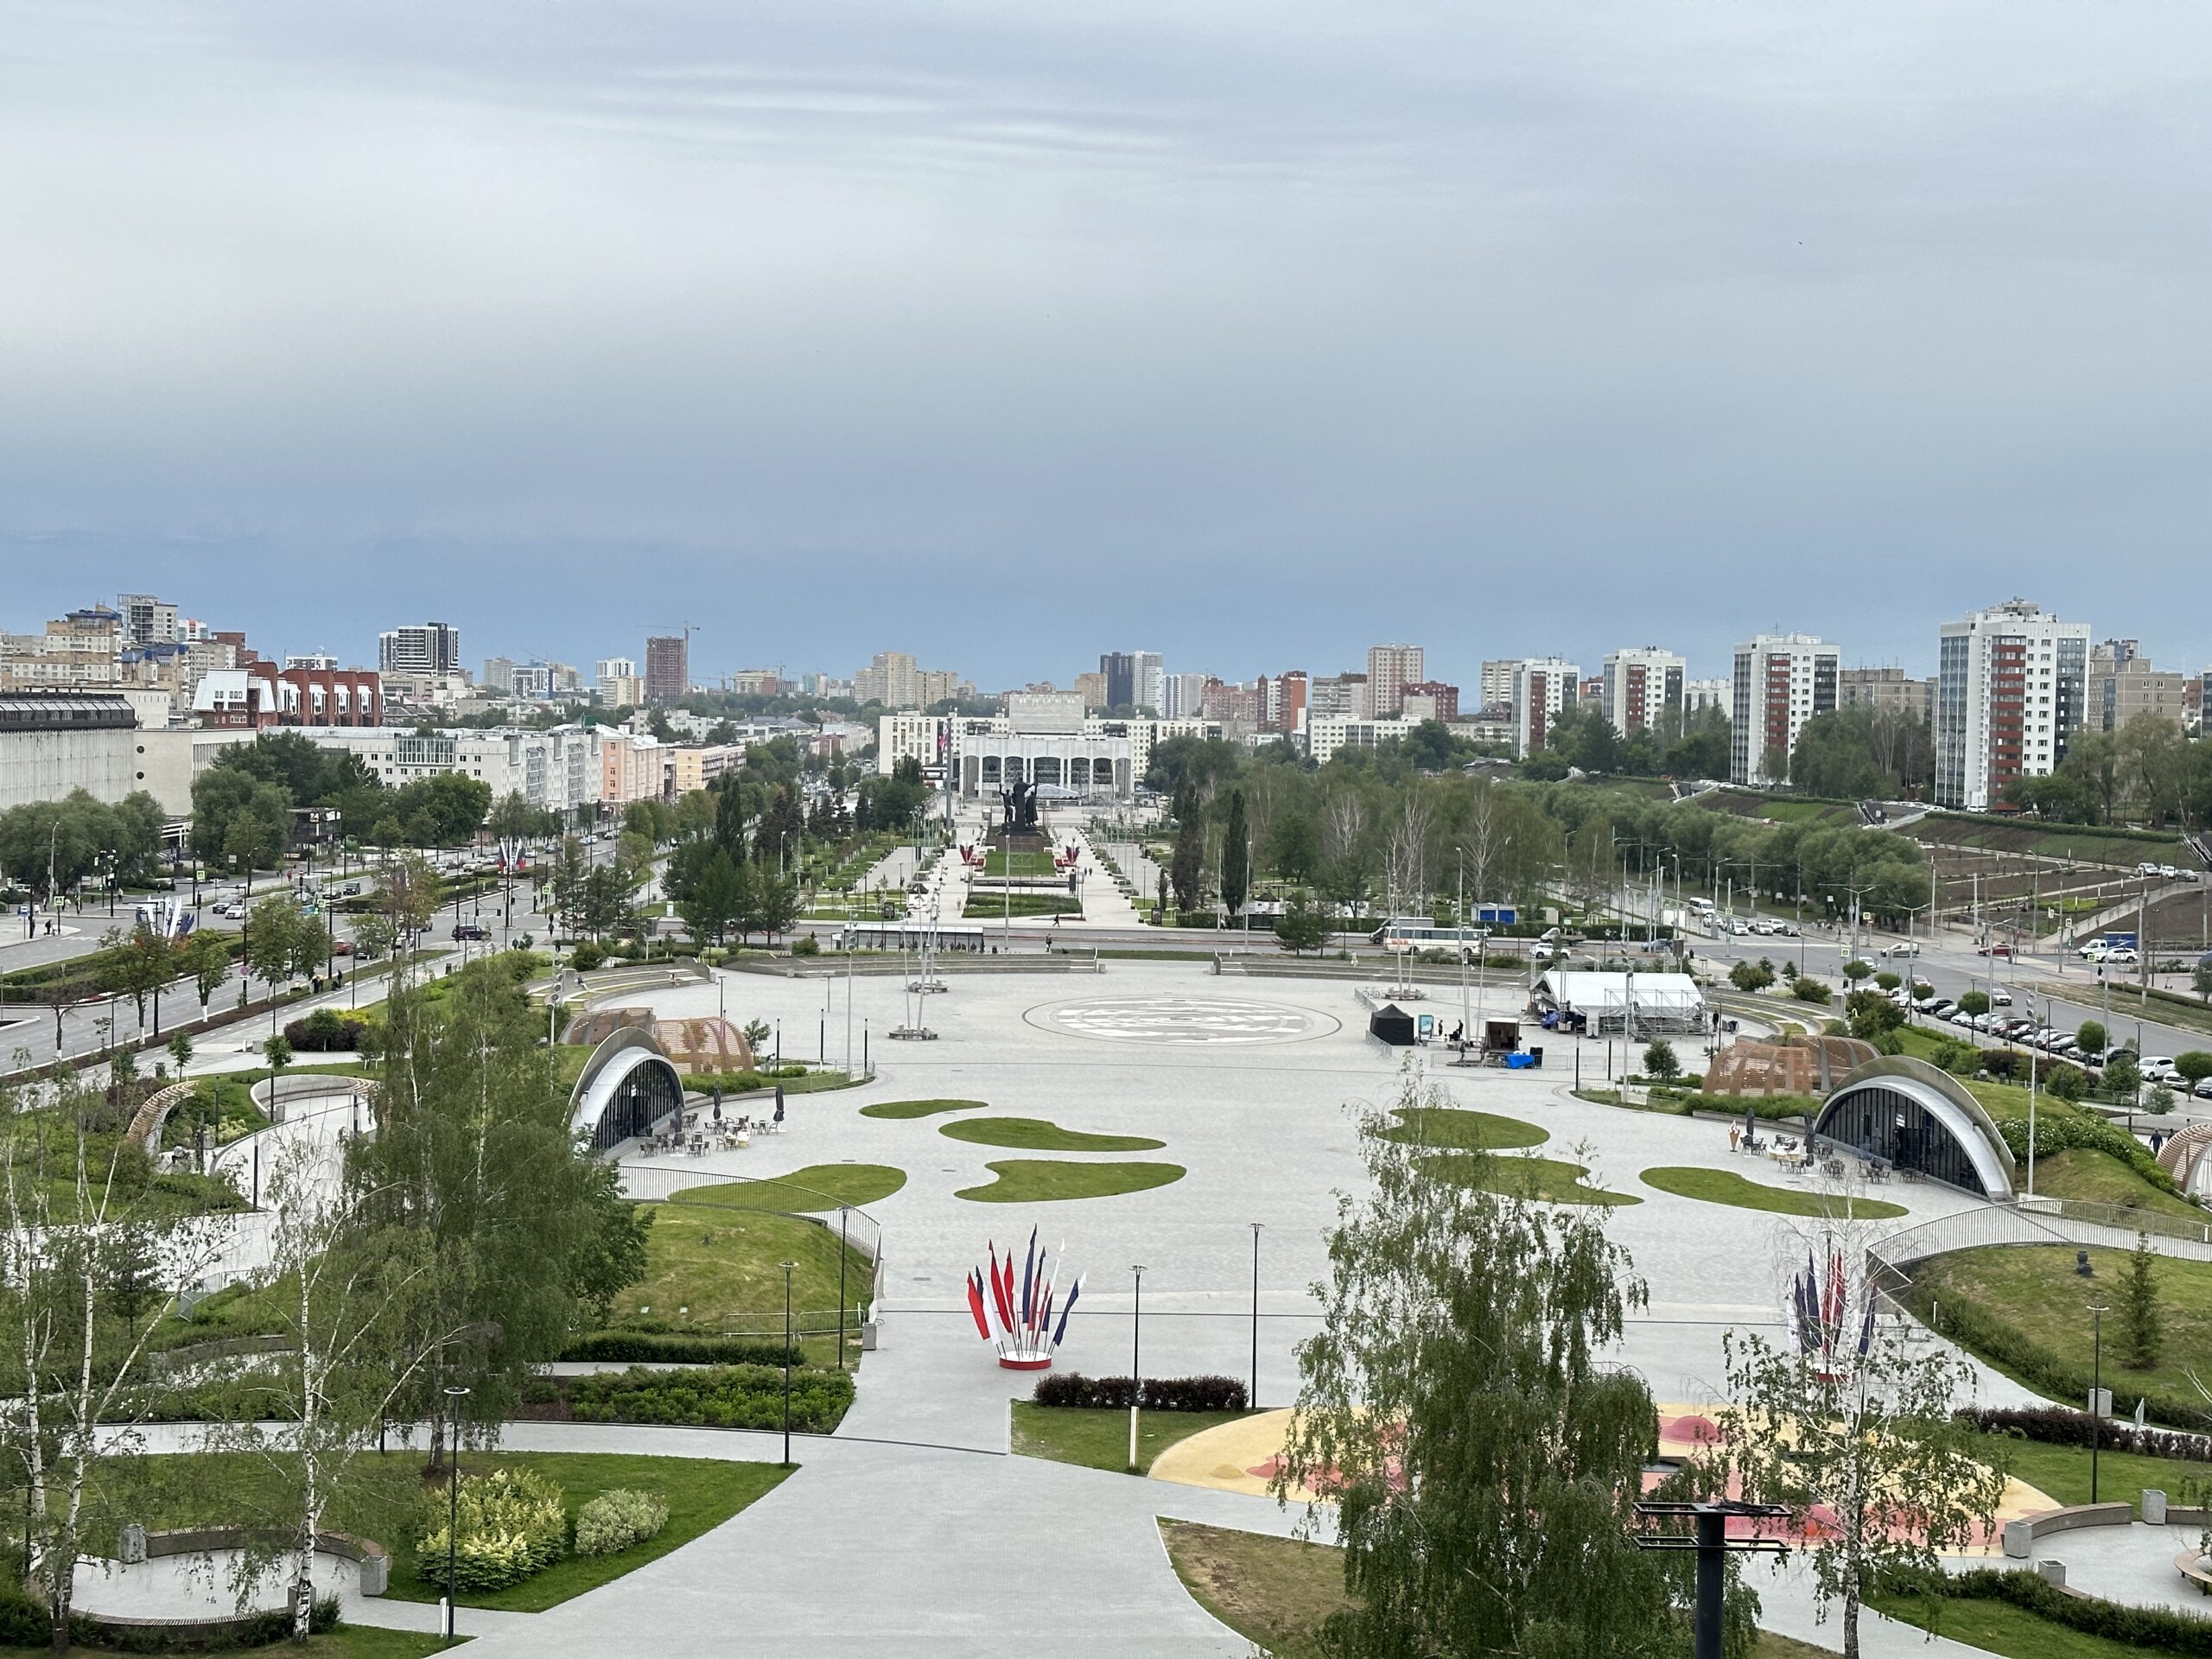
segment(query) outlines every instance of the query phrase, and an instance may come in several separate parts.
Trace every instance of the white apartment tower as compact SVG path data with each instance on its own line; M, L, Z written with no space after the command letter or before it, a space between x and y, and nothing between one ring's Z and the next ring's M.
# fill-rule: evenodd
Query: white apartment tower
M1603 658L1603 713L1616 732L1624 738L1642 730L1656 730L1667 709L1681 709L1684 697L1687 664L1681 655L1649 646L1614 651Z
M385 673L440 676L458 674L461 670L459 629L447 623L434 622L402 626L379 634L379 671Z
M1367 652L1367 682L1370 715L1375 718L1397 717L1402 707L1404 687L1426 681L1423 646L1403 644L1371 645Z
M1569 660L1555 658L1522 659L1516 664L1512 704L1515 753L1519 759L1546 747L1553 722L1560 711L1577 699L1580 676L1578 665Z
M1941 626L1935 732L1936 802L1944 807L1983 811L2003 804L2006 785L2015 777L2048 775L2063 760L2069 739L2084 721L2090 627L2087 623L2063 623L2031 603L2016 599Z
M1734 658L1732 721L1732 781L1742 785L1764 785L1787 782L1788 760L1806 722L1817 715L1834 711L1837 706L1840 665L1839 648L1808 633L1761 634L1737 647Z

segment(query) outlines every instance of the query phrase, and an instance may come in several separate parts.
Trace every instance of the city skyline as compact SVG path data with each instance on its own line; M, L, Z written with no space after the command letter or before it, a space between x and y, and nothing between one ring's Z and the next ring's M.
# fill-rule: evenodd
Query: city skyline
M1328 9L1107 9L1046 16L994 0L931 23L880 4L575 7L555 30L495 6L467 31L424 5L111 13L34 1L15 10L0 94L1 198L10 246L0 263L0 563L49 609L99 586L212 588L250 629L368 658L332 624L364 592L381 613L453 615L489 652L582 661L641 645L728 593L693 651L705 673L773 654L830 669L892 644L995 683L1070 676L1118 639L1240 676L1412 636L1462 685L1484 656L1664 645L1708 673L1751 632L1816 630L1861 662L1929 665L1937 622L2018 594L2184 661L2202 645L2113 613L2202 576L2208 340L2196 321L2206 135L2183 122L2212 22L2199 14L2008 17L2001 29L1918 7L1630 16L1580 26L1542 7ZM854 627L851 594L874 595L899 627Z
M701 684L780 663L791 677L811 672L846 680L879 652L907 651L993 693L1046 680L1067 690L1106 652L1157 651L1169 673L1206 672L1232 683L1301 668L1315 677L1364 671L1369 648L1384 639L1402 639L1426 651L1429 678L1460 686L1464 709L1478 708L1484 660L1553 655L1555 637L1494 615L1459 636L1423 632L1418 625L1358 634L1340 613L1305 620L1301 632L1316 643L1303 654L1287 644L1243 643L1212 626L1184 651L1159 644L1184 632L1159 618L1122 637L1039 640L1015 650L981 626L950 640L908 622L841 622L817 652L802 653L790 637L747 632L739 649L727 643L741 624L707 613L690 645L691 680ZM556 627L501 623L502 604L470 614L453 602L455 583L421 601L404 592L391 602L421 613L380 615L349 608L338 626L311 601L161 562L125 568L183 614L245 633L256 649L280 656L328 652L346 666L378 667L381 633L437 620L457 628L463 642L460 666L476 677L490 658L569 664L586 672L607 657L645 660L645 640L676 622L629 631L575 614ZM2212 662L2212 639L2187 611L2168 622L2165 607L2107 592L2108 610L2089 611L2040 593L1987 588L1942 613L1868 599L1906 648L1890 654L1861 645L1861 632L1813 617L1758 624L1724 608L1698 637L1716 641L1709 649L1679 633L1653 636L1607 627L1605 611L1584 615L1573 632L1593 643L1558 651L1593 676L1607 654L1651 647L1683 656L1691 678L1726 677L1738 645L1761 632L1808 632L1840 645L1844 667L1898 667L1916 678L1936 674L1941 627L1959 617L2021 597L2069 623L2087 623L2094 639L2130 638L2157 666L2196 676ZM31 569L16 582L0 630L35 631L49 617L114 596L69 575Z

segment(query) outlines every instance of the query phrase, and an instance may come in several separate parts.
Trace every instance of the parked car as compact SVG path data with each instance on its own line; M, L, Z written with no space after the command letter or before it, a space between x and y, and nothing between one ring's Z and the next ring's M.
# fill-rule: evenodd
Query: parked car
M1956 1004L1948 999L1938 997L1933 999L1925 1010L1932 1017L1938 1020L1948 1020L1956 1011Z
M2178 1080L2179 1075L2171 1057L2148 1056L2140 1062L2140 1072L2145 1080L2153 1083L2166 1084Z
M2208 1077L2199 1081L2192 1092L2196 1098L2212 1100L2212 1077Z

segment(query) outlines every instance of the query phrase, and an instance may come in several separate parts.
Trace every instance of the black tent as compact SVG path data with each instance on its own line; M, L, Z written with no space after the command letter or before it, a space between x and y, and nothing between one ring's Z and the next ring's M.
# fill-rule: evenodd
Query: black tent
M1415 1020L1393 1003L1387 1003L1371 1014L1370 1027L1370 1035L1389 1045L1402 1046L1414 1045L1416 1039Z

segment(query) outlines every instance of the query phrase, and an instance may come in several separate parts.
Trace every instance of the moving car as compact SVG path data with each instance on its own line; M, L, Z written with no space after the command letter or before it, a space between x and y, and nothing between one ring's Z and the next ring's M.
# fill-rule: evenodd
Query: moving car
M491 937L488 928L480 924L469 923L459 923L453 927L451 936L454 941L468 940L480 941L488 941Z
M2012 948L2009 943L1997 943L1980 948L1978 955L1995 958L2010 958L2012 955Z
M1885 957L1917 957L1920 953L1920 946L1916 941L1901 941L1882 947L1878 954Z

